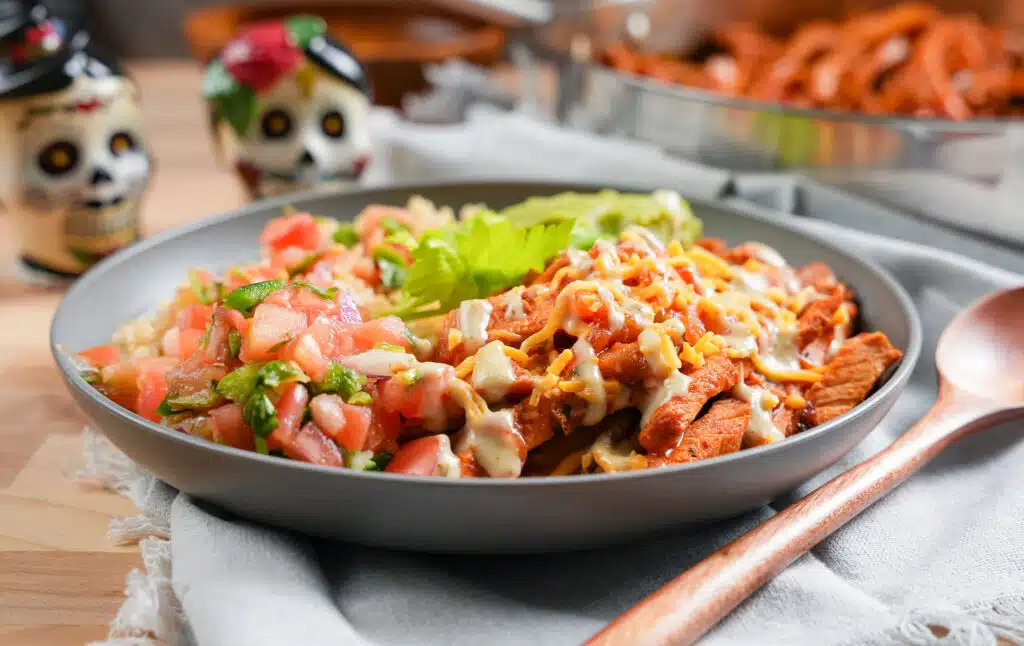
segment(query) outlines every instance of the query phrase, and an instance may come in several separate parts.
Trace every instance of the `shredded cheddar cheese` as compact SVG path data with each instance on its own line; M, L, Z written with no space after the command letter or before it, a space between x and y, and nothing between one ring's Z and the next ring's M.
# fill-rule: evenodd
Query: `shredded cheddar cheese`
M447 341L449 351L454 350L457 346L461 344L463 340L463 336L461 330L453 328L449 330Z
M791 410L804 410L807 406L807 402L801 395L794 393L790 393L784 400L784 405Z

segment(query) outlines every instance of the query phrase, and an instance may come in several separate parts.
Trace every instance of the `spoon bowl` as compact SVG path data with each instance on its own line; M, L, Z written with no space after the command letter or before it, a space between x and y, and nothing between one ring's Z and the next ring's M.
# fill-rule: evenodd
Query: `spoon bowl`
M983 299L957 316L942 334L936 353L936 363L941 379L956 390L960 396L967 395L1009 406L1024 403L1024 286L998 292Z
M692 643L765 583L810 549L906 479L957 439L1008 420L1024 417L1024 286L993 293L959 314L943 332L936 351L939 391L937 400L923 418L886 449L835 478L739 538L726 545L624 613L587 643L591 646L663 645Z

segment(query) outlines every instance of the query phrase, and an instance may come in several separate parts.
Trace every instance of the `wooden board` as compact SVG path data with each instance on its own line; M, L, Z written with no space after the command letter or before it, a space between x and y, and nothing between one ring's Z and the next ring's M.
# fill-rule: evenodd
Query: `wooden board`
M110 518L136 513L132 504L114 493L80 488L65 476L81 452L80 430L86 422L61 384L48 349L49 323L60 295L22 286L9 278L0 278L0 381L4 386L0 391L0 646L27 645L64 646L102 639L122 600L126 574L142 564L137 549L113 547L105 536ZM154 62L129 66L141 88L145 126L156 162L155 176L144 206L143 229L148 234L241 205L243 196L232 174L216 165L200 93L200 67L188 62ZM0 265L9 266L14 258L11 215L0 211Z

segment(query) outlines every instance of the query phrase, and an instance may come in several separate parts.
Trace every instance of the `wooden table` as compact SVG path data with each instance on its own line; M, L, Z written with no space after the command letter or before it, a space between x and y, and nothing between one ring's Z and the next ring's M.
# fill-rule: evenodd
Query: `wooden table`
M111 517L134 514L133 504L113 493L82 488L65 477L81 450L80 432L86 420L63 388L48 349L49 324L60 294L39 292L6 280L0 282L0 445L0 644L80 645L103 637L123 598L124 577L133 568L142 566L137 549L112 547L105 534ZM200 94L200 67L189 62L153 62L130 66L141 89L146 132L156 161L155 175L144 206L143 227L148 234L241 205L244 197L231 173L216 166ZM10 216L0 211L0 264L9 265L14 258Z

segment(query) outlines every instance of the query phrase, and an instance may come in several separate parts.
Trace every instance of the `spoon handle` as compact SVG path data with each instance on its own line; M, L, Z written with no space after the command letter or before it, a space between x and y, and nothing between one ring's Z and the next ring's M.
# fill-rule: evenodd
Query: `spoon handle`
M939 401L922 419L886 449L838 476L744 535L720 549L649 596L619 617L587 642L588 646L622 646L680 644L693 642L734 608L796 559L904 480L961 435L985 418L985 410L970 398L943 386Z

